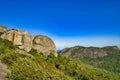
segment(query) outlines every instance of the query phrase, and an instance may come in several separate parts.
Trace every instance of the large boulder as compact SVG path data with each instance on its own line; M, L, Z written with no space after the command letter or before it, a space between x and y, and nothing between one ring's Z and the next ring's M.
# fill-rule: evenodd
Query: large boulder
M30 51L32 47L32 42L31 37L27 32L18 30L16 29L11 29L13 30L9 30L0 36L4 39L6 39L12 41L14 45L18 46L18 47L27 51Z
M56 47L54 43L49 37L41 35L38 35L34 37L33 40L33 47L31 48L35 49L40 53L41 52L45 54L46 55L50 55L48 54L53 53L56 57L57 55L56 51L57 53Z

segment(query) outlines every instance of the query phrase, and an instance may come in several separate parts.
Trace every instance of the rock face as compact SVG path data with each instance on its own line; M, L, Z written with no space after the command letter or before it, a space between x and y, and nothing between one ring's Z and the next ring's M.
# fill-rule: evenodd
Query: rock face
M30 36L27 32L14 29L12 30L10 30L1 35L1 36L3 39L7 39L13 42L13 44L17 46L22 49L25 49L26 51L30 51L32 46L32 41Z
M50 53L54 53L55 56L57 56L56 53L56 47L54 43L51 39L46 36L40 35L36 36L33 38L33 47L31 48L35 49L40 53L41 52L45 54L46 55L48 55Z
M9 30L7 31L6 29L6 31L0 27L0 28L2 32L5 31L1 36L1 38L6 39L12 41L14 45L18 46L18 47L27 51L28 53L32 48L37 50L38 53L42 52L44 55L50 55L48 54L52 53L56 56L57 56L57 52L56 47L54 43L49 37L41 35L33 36L32 36L28 33L27 32L15 29Z
M0 32L3 32L7 31L7 28L1 25L0 26Z

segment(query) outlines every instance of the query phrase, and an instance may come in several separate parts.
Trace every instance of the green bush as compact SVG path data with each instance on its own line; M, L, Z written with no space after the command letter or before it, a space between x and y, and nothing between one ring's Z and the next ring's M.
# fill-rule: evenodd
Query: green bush
M10 69L10 73L9 73L5 76L9 79L7 80L119 80L119 77L109 72L103 70L97 69L94 68L94 67L87 65L86 65L79 60L80 61L75 61L70 58L65 57L61 57L60 55L57 57L56 57L51 53L50 55L46 56L39 54L36 50L32 49L28 54L34 55L33 56L33 58L31 58L28 56L23 55L18 53L15 53L14 50L18 47L13 46L13 44L9 41L0 39L0 58L1 62L5 63L8 67Z

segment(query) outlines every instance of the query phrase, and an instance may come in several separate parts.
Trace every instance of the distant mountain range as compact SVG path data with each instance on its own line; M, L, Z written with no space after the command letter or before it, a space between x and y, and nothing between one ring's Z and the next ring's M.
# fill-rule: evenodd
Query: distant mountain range
M100 48L96 47L88 47L78 46L74 46L76 47L66 48L58 52L61 56L68 57L69 57L75 60L81 60L85 63L93 66L99 68L107 70L113 72L120 74L120 48L119 48L116 46L108 46Z
M63 56L70 57L74 59L78 59L87 57L92 58L102 57L106 56L111 53L111 50L120 50L117 46L108 46L100 48L96 47L89 47L77 46L73 46L75 47L67 48L62 49L64 50L59 50L58 53Z

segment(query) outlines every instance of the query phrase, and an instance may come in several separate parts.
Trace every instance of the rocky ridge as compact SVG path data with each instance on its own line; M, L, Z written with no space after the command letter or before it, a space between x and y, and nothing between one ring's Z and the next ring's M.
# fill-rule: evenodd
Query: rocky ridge
M56 56L57 56L57 52L56 47L54 43L50 38L46 36L40 35L33 36L28 33L28 32L16 29L7 30L7 28L2 26L0 26L0 32L2 33L1 37L2 39L6 39L13 42L13 44L17 46L21 49L23 49L28 52L32 49L32 48L37 50L38 53L43 53L45 55L50 55L48 54L52 53Z
M76 47L66 48L64 49L59 52L58 53L63 56L68 57L72 57L74 59L78 59L87 57L91 58L95 58L107 56L109 52L105 49L110 49L108 50L112 49L110 50L118 49L118 50L120 49L116 46L107 46L102 48L94 47L88 47L78 46L74 46Z

